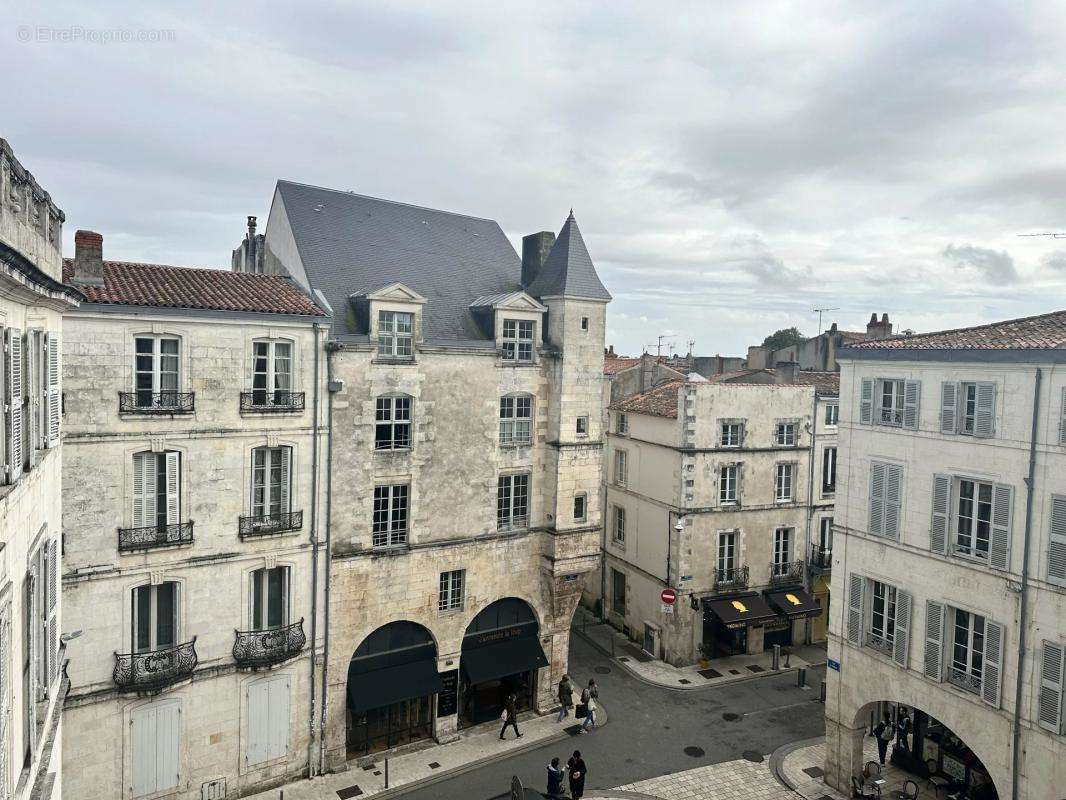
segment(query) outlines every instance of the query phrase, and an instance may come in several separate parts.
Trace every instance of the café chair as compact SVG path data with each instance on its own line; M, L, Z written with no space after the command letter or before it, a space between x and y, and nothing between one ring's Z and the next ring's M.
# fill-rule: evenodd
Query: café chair
M877 793L871 788L866 787L861 777L855 776L851 776L852 792L852 798L874 799L878 797Z

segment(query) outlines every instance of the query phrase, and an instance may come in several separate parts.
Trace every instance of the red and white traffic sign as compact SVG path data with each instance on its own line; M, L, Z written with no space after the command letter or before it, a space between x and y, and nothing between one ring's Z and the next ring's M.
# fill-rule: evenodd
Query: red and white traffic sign
M674 604L677 598L677 594L675 590L671 588L666 588L662 590L660 597L663 603L669 605Z

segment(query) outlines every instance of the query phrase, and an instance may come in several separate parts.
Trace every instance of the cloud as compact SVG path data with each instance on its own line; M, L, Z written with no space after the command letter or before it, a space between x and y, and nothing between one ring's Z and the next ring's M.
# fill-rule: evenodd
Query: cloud
M1059 250L1049 253L1045 255L1041 262L1044 266L1056 271L1066 271L1066 251Z
M958 269L966 269L976 272L992 284L1015 283L1020 279L1012 257L1006 252L964 244L960 245L950 244L942 251L942 255Z

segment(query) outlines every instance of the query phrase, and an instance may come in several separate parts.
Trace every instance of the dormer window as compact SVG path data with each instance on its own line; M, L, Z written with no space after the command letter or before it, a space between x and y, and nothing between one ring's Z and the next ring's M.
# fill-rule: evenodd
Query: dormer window
M381 310L378 317L378 337L379 355L401 358L410 358L413 354L414 322L414 314L409 312L386 311Z
M533 359L535 323L531 320L503 319L502 354L503 360L518 363L531 363Z

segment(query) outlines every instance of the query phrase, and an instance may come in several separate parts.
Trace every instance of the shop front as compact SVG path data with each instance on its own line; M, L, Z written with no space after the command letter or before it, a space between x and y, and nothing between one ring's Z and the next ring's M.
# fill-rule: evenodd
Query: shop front
M539 641L539 627L533 611L528 604L518 598L503 598L486 607L471 622L464 637L460 665L461 688L458 727L463 728L498 719L508 696L514 693L518 711L530 710L535 692L536 671L549 664Z
M765 625L776 621L779 617L768 605L765 599L755 591L739 595L703 598L703 651L706 658L713 658L746 654L753 652L761 652Z
M764 647L769 648L775 644L785 647L793 644L793 634L799 622L822 615L822 608L812 596L801 587L792 587L784 589L765 590L764 594L769 606L777 613L778 618L765 626Z

